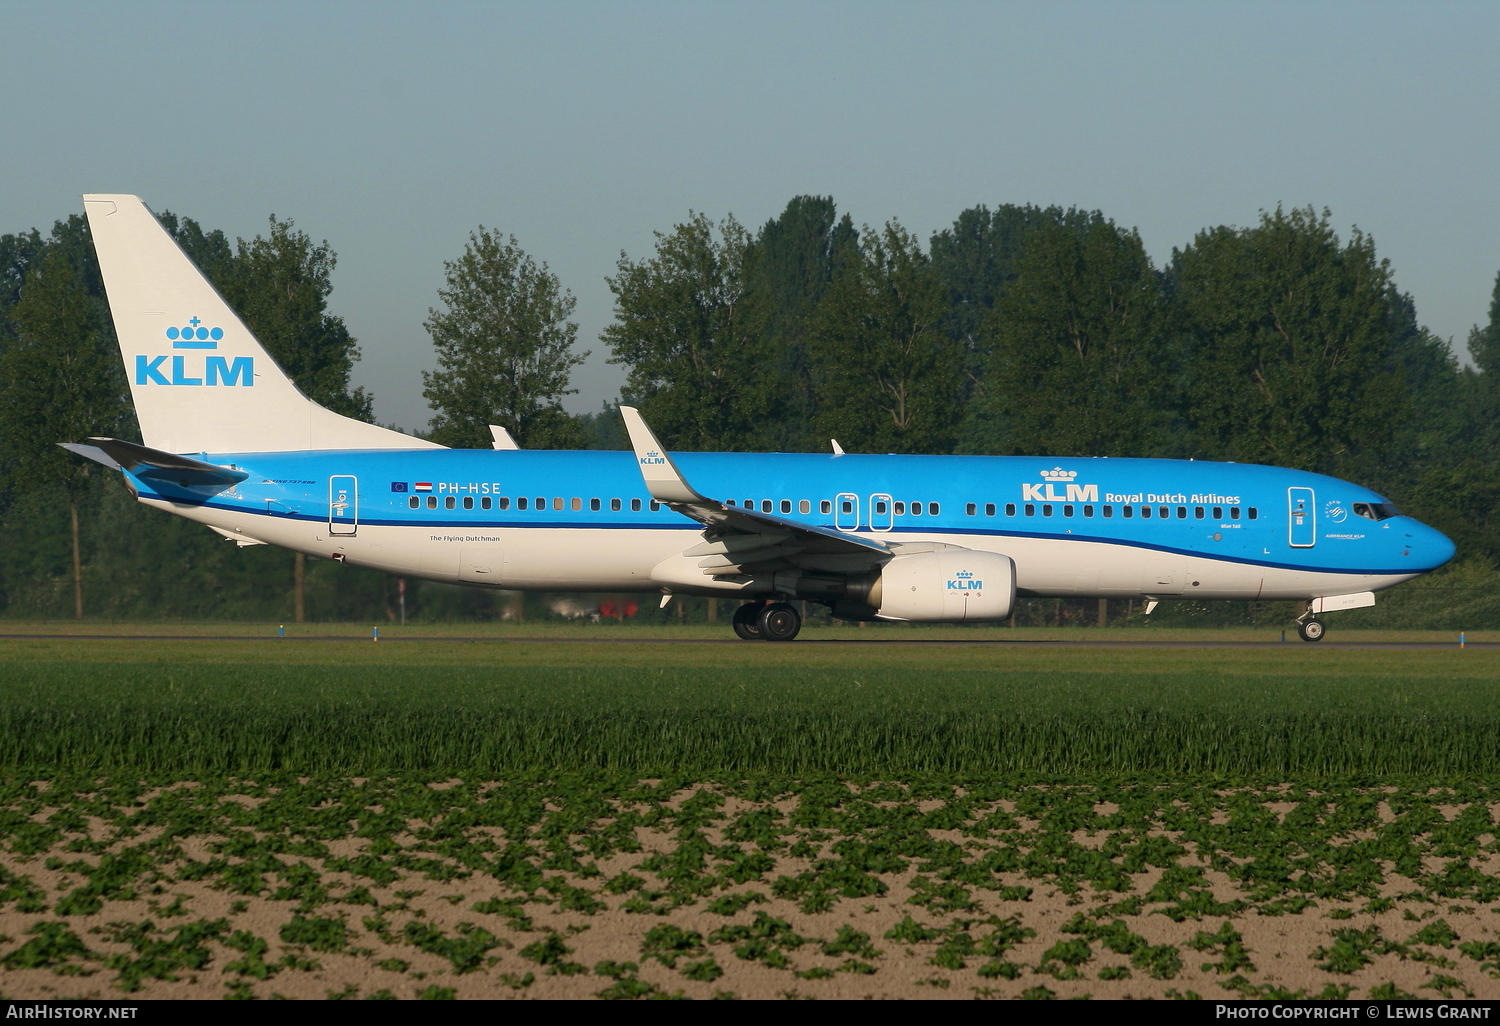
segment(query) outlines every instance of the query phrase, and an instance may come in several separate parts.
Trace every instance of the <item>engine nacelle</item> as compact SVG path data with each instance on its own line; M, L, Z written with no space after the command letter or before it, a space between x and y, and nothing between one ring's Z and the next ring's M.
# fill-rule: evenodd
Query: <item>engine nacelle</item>
M1010 616L1016 596L1015 562L1006 555L947 546L938 550L898 556L883 566L859 604L864 608L840 602L835 608L835 615L853 614L849 617L914 622L971 622L1004 620Z

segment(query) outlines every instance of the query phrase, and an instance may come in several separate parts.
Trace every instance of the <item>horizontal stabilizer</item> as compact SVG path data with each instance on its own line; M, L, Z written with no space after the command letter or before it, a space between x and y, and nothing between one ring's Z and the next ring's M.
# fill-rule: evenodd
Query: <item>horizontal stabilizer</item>
M64 447L104 463L86 450L93 450L106 456L120 469L145 482L155 485L165 485L172 489L185 489L197 494L217 492L246 480L250 475L245 471L220 466L176 454L165 452L123 440L108 438L89 438L95 446L78 446L66 443Z
M100 464L112 470L122 470L121 465L101 449L95 446L91 446L75 443L56 443L61 447Z

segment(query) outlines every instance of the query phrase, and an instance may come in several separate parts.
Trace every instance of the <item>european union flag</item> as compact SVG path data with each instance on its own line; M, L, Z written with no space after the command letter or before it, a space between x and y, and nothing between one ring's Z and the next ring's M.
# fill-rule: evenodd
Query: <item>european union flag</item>
M408 484L405 482L391 482L391 491L394 493L404 493L408 491Z

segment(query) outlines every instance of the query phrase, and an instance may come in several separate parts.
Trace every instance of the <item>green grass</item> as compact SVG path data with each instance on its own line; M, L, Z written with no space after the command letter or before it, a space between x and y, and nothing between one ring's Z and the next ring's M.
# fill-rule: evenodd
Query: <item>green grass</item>
M386 646L330 642L57 640L0 643L0 769L30 772L140 772L155 777L283 770L317 774L551 774L603 770L642 775L832 775L872 778L931 773L1066 779L1102 774L1280 779L1319 777L1492 774L1500 765L1500 653L1339 651L1300 645L1255 650L1116 650L892 647L587 645L410 643Z

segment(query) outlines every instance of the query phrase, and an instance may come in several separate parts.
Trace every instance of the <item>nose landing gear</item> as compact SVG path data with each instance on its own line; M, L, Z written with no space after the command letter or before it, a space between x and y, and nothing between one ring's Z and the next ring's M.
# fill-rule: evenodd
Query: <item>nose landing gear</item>
M736 610L733 617L733 627L737 636L745 640L789 641L796 638L801 629L801 616L793 606L787 603L747 603Z
M1312 617L1306 620L1298 622L1297 628L1299 636L1306 642L1315 642L1323 639L1325 632L1325 628L1322 622Z

